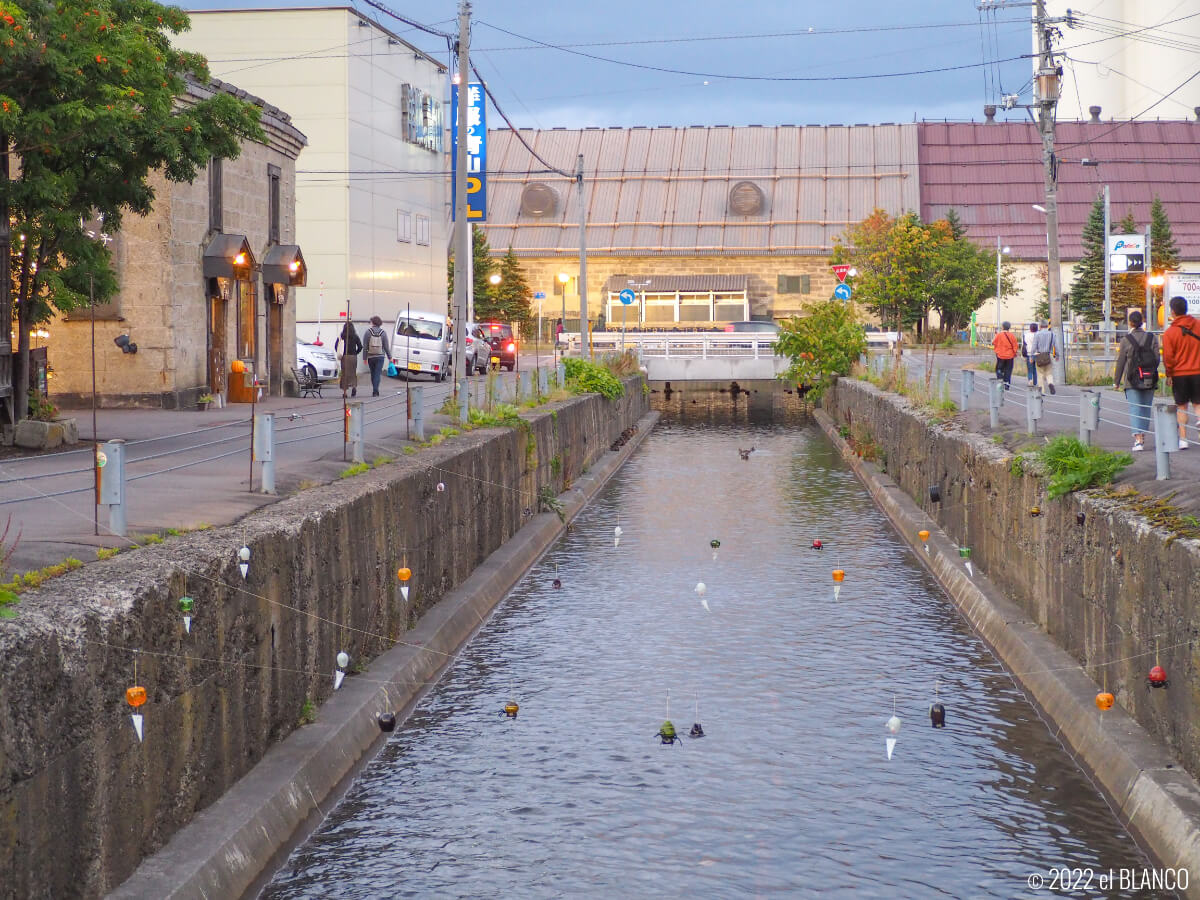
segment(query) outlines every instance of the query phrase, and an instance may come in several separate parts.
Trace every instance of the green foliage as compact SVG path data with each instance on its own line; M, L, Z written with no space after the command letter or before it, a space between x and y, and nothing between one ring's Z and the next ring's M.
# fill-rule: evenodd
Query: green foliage
M451 392L438 410L439 414L447 415L456 419L459 415L459 402Z
M452 426L446 426L439 430L443 436L447 438L457 436L462 433L459 429Z
M555 513L562 522L566 523L564 506L551 485L543 485L538 493L538 497L539 511L551 511Z
M418 452L416 447L410 446L404 446L403 451L404 455L409 456L414 455Z
M1156 195L1152 203L1150 212L1151 220L1151 247L1152 269L1156 272L1177 270L1180 266L1180 254L1174 239L1171 225L1160 198Z
M640 366L636 351L627 350L623 353L617 352L604 354L597 360L616 377L623 378L636 374L640 371Z
M1133 462L1130 453L1105 451L1101 448L1084 444L1076 437L1065 435L1057 435L1038 451L1039 461L1050 476L1047 495L1052 499L1077 490L1108 485L1117 474Z
M566 370L567 387L575 393L598 393L612 401L624 395L624 385L604 365L586 359L566 358L564 362Z
M1010 474L1016 478L1021 478L1025 473L1025 460L1024 456L1020 454L1016 454L1013 458L1010 464ZM998 434L996 437L1000 437Z
M301 726L312 724L316 721L316 708L311 698L306 698L301 709L297 724Z
M775 345L775 353L788 359L790 364L780 378L788 382L810 386L812 396L819 396L830 384L834 375L846 375L866 348L865 334L851 306L838 300L830 300L811 304L806 310L806 316L790 318L783 323Z
M4 3L4 50L0 64L0 133L15 158L7 172L0 174L0 206L6 203L12 224L12 281L19 339L16 383L26 382L30 330L56 313L88 304L90 274L97 302L106 300L118 289L107 244L86 234L80 222L103 222L95 231L118 233L125 214L146 214L154 204L154 178L160 174L172 182L191 182L212 157L235 158L242 139L262 137L259 108L220 90L208 99L181 102L189 76L204 84L210 79L204 58L172 48L172 37L190 27L183 10L146 0L58 0L51 2ZM25 415L26 397L23 391L17 397L19 417Z
M527 423L520 417L518 408L512 404L500 403L490 413L474 407L469 410L468 417L471 424L480 427L505 427L514 428L527 427Z
M395 457L388 455L380 455L373 460L372 465L373 468L377 468L395 461Z
M102 548L97 548L96 553L98 559L103 560L111 558L121 552L122 548L118 547L107 548L101 547Z
M345 469L339 474L339 478L343 479L359 475L369 471L369 467L367 463L363 462L353 464Z
M1073 269L1074 277L1070 292L1072 311L1090 321L1098 321L1103 315L1105 237L1104 232L1104 208L1103 195L1096 198L1082 232L1083 253Z
M521 325L523 334L527 333L534 319L531 309L532 292L511 246L500 260L498 267L501 281L496 285L489 284L489 294L485 303L481 304L477 294L475 304L477 321L495 320Z
M145 545L149 545L160 544L164 541L163 537L157 534L146 534L141 542Z

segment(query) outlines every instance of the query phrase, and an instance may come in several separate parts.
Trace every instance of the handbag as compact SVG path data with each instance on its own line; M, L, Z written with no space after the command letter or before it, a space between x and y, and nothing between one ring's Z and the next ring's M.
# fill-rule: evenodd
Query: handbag
M387 368L387 375L390 377L398 377L398 370L395 364L389 361Z
M1042 367L1049 366L1052 360L1051 353L1047 351L1037 352L1035 356L1035 365Z

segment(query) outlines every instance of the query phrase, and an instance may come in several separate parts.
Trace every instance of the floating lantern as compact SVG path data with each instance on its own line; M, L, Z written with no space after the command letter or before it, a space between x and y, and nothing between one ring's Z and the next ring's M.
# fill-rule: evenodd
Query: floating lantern
M963 559L965 566L968 572L969 576L973 577L973 567L970 558L971 550L966 547L960 547L959 552L960 558Z
M1111 709L1115 701L1114 694L1104 691L1097 694L1095 698L1096 705L1099 710L1104 711Z
M138 711L142 705L146 702L147 696L145 688L141 686L134 686L126 689L125 697L127 704L132 707L134 711L131 717L139 742L143 741L143 717Z
M1085 513L1079 511L1075 516L1077 525L1082 527L1085 523L1086 519Z
M620 546L619 545L620 538L623 533L622 528L619 525L615 526L613 531L614 539L614 547Z
M706 590L707 590L706 585L702 582L698 582L694 590L701 599L701 602L706 611L711 612L711 610L705 598Z
M348 654L344 651L338 653L336 659L338 667L345 669L349 666L350 658Z
M1168 682L1166 670L1160 665L1157 664L1150 669L1148 676L1148 685L1152 688L1164 688L1168 686Z
M381 731L389 733L394 731L396 724L396 715L390 711L379 714L377 721Z
M345 677L345 669L349 666L350 660L350 656L344 651L337 653L336 662L338 667L335 671L334 678L335 682L334 687L335 690L339 689Z
M243 545L238 552L239 564L239 570L244 581L247 577L248 573L248 563L251 556L251 552L248 546Z
M720 546L721 542L716 539L710 540L710 546L712 550L712 558L715 560L717 557L717 552Z
M560 579L556 577L552 582L552 587L555 589L561 589L562 584Z
M897 737L901 729L902 722L900 718L894 713L887 721L885 727L888 735L885 740L886 746L887 758L891 760L897 740Z
M924 546L925 551L929 553L928 541L931 533L927 530L922 530L917 533L919 538L922 542Z
M689 732L689 737L694 738L700 738L705 736L702 726L699 722L695 722L692 726Z
M843 570L839 569L835 569L832 573L832 578L835 583L834 588L835 601L839 598L840 594L841 584L844 580L845 574Z
M436 484L436 491L440 493L445 491L445 487L444 483L440 482Z
M400 567L397 572L397 577L402 582L401 591L403 599L407 602L409 595L409 587L407 583L411 578L411 570L407 567Z
M932 503L941 503L941 493L940 486L936 485L930 485L929 492L929 498Z
M814 539L812 542L811 549L819 551L823 549L823 545L822 541L818 539Z
M1036 505L1030 508L1030 516L1036 518L1041 516L1042 514L1040 507Z
M507 702L503 708L503 713L506 717L515 719L517 717L519 710L519 706L516 701L511 700Z
M194 599L188 596L182 596L179 601L179 607L183 615L183 620L185 627L185 632L190 634L190 629L192 618L191 614L194 606Z
M939 702L934 702L930 707L929 713L931 724L933 728L945 728L945 709L943 704Z
M678 742L682 745L682 740L678 737L675 727L669 719L664 721L658 733L662 744L669 745Z

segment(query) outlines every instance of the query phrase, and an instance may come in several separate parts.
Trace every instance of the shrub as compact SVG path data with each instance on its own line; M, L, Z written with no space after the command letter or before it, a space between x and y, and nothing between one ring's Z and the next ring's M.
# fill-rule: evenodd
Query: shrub
M832 382L835 375L846 375L867 347L864 330L849 305L835 299L807 306L804 317L792 318L784 322L775 345L775 353L789 360L790 366L779 378L790 383L809 386L811 397L818 397Z
M1074 491L1108 485L1118 473L1134 462L1130 453L1105 451L1101 448L1084 444L1076 437L1065 435L1057 435L1038 451L1039 460L1049 475L1048 497L1052 499Z
M619 399L624 393L624 385L603 365L584 359L568 358L564 360L568 386L574 393L597 393L611 400Z

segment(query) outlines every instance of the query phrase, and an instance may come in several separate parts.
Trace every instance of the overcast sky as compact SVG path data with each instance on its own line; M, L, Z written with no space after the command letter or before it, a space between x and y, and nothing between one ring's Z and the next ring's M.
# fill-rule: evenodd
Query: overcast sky
M995 102L1000 89L1029 96L1030 59L1020 59L984 67L981 62L1027 55L1033 43L1028 8L991 13L982 26L973 0L936 0L902 4L889 0L850 0L825 5L792 0L655 0L476 0L472 58L516 125L530 127L636 125L713 125L911 122L915 119L981 119L984 102ZM449 31L455 28L456 0L385 0L384 5L404 15ZM413 31L359 0L350 4L445 60L445 42ZM779 81L727 79L720 75L820 78L903 73L948 67L966 67L938 73L852 80ZM276 6L269 0L192 0L185 9ZM679 74L617 64L534 45L528 38L600 57L698 74ZM299 0L278 5L337 5L329 0Z

